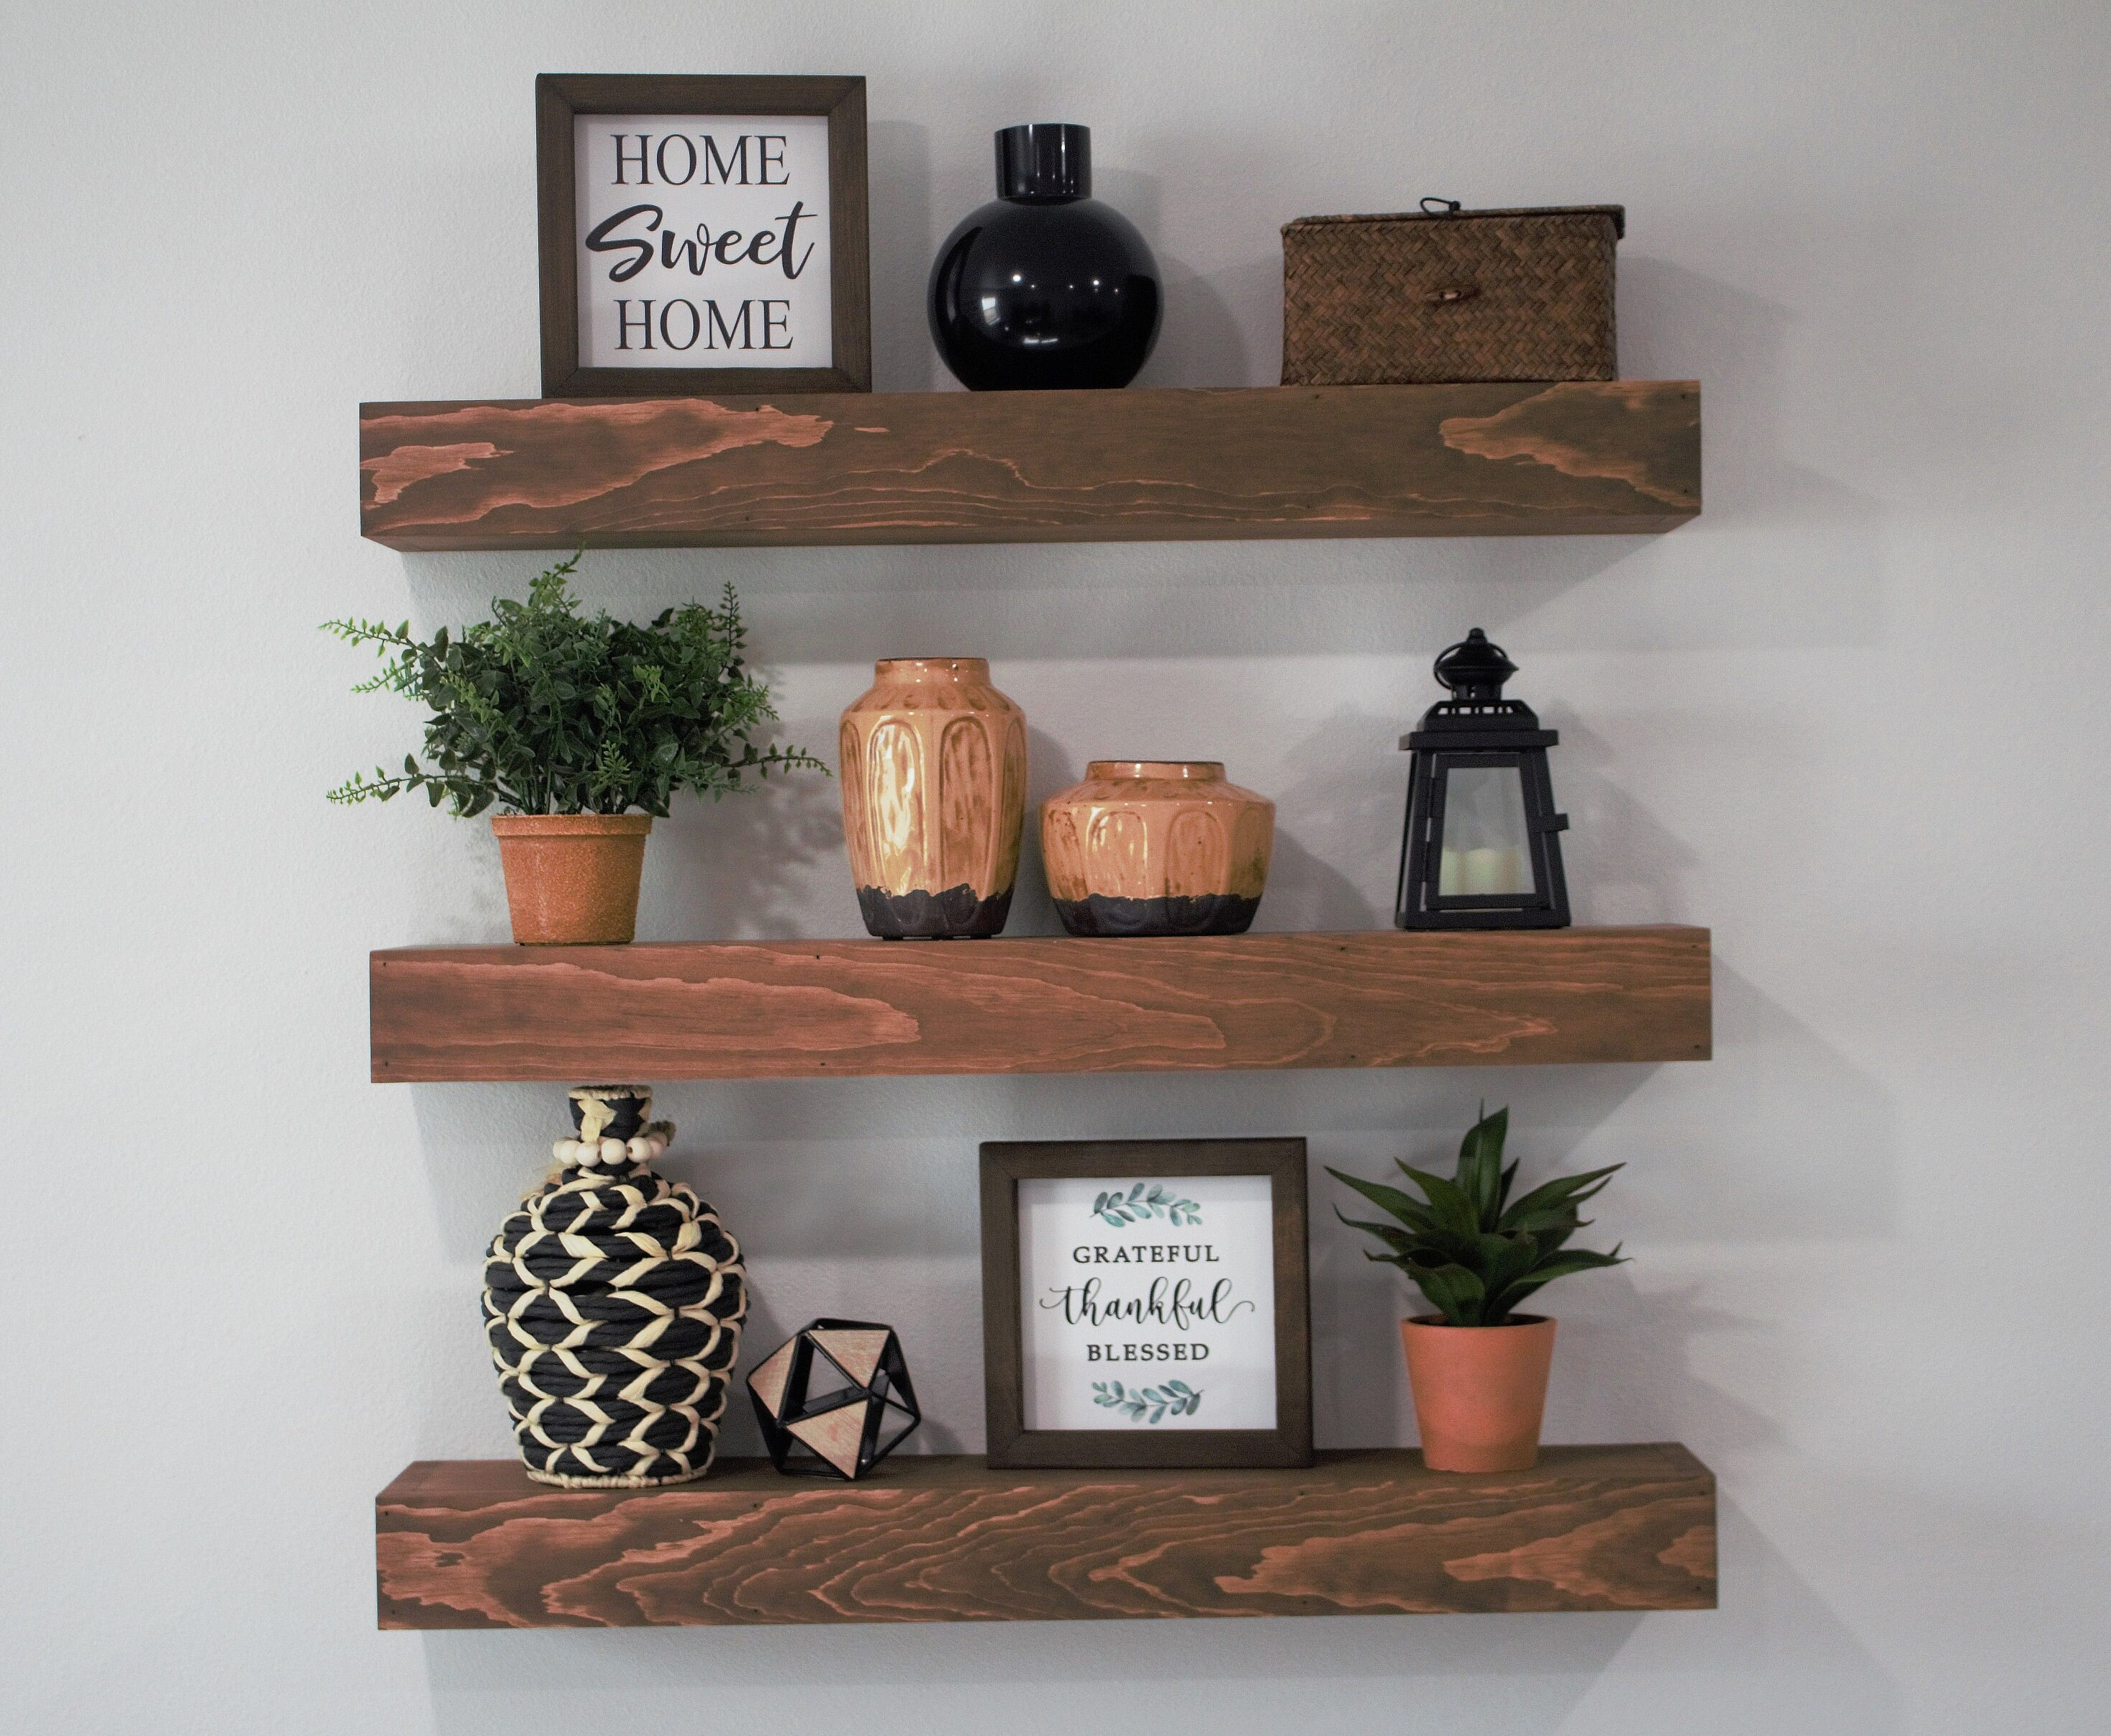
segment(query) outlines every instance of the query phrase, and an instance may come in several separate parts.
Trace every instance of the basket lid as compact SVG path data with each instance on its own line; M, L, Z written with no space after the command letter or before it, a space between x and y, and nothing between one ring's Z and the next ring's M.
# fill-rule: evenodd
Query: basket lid
M1301 217L1282 226L1285 235L1293 229L1320 225L1367 223L1396 223L1412 221L1453 222L1485 218L1491 219L1564 215L1605 215L1613 219L1617 239L1624 238L1625 211L1623 205L1591 205L1559 207L1519 207L1337 215Z

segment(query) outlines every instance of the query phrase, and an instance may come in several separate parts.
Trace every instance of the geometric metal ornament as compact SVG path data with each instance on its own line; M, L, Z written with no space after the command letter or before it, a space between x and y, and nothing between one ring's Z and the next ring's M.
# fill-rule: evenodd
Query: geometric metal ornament
M1432 706L1401 746L1414 756L1395 916L1398 928L1416 930L1567 927L1571 919L1559 833L1568 827L1568 817L1555 810L1546 752L1559 741L1523 701L1503 697L1502 688L1517 666L1477 628L1437 659L1433 674L1451 696Z
M852 1481L865 1475L919 1426L921 1415L896 1333L884 1324L822 1317L811 1321L750 1372L747 1381L765 1445L775 1469L784 1475L835 1475Z

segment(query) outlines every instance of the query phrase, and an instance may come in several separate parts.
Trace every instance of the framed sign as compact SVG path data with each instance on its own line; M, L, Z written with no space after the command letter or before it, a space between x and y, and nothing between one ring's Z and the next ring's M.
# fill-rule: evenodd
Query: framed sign
M1312 1462L1305 1143L1301 1138L1264 1140L985 1144L980 1148L987 1454L992 1466L1164 1467L1301 1466Z
M547 397L714 395L870 390L870 361L865 84L862 78L543 75L536 79L543 394Z

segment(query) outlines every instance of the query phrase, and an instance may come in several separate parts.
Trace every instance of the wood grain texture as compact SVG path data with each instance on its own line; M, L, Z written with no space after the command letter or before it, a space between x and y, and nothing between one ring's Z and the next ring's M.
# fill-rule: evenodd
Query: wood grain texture
M1695 382L1611 382L1527 384L811 396L370 404L361 407L361 533L402 550L743 546L1663 532L1700 511L1700 388Z
M1698 1060L1710 1054L1709 933L1702 927L1660 927L1510 932L1285 934L1154 938L925 941L829 941L592 947L457 947L377 951L370 959L372 1076L375 1081L652 1080Z
M729 1461L702 1482L655 1491L556 1490L533 1484L506 1461L415 1463L376 1499L379 1613L382 1629L593 1627L1714 1608L1717 1601L1714 1475L1681 1446L1547 1448L1532 1471L1467 1475L1428 1472L1412 1451L1335 1452L1300 1470L996 1471L971 1458L897 1457L858 1484L787 1480L759 1461Z

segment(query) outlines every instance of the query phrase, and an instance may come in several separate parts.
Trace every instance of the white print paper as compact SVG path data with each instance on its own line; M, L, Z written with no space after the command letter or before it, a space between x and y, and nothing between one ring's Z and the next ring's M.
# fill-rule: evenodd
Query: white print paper
M1018 1185L1024 1427L1030 1430L1273 1430L1277 1425L1272 1181L1264 1176L1021 1180Z
M833 365L828 126L826 116L574 116L579 359L582 366L646 368L816 368Z

